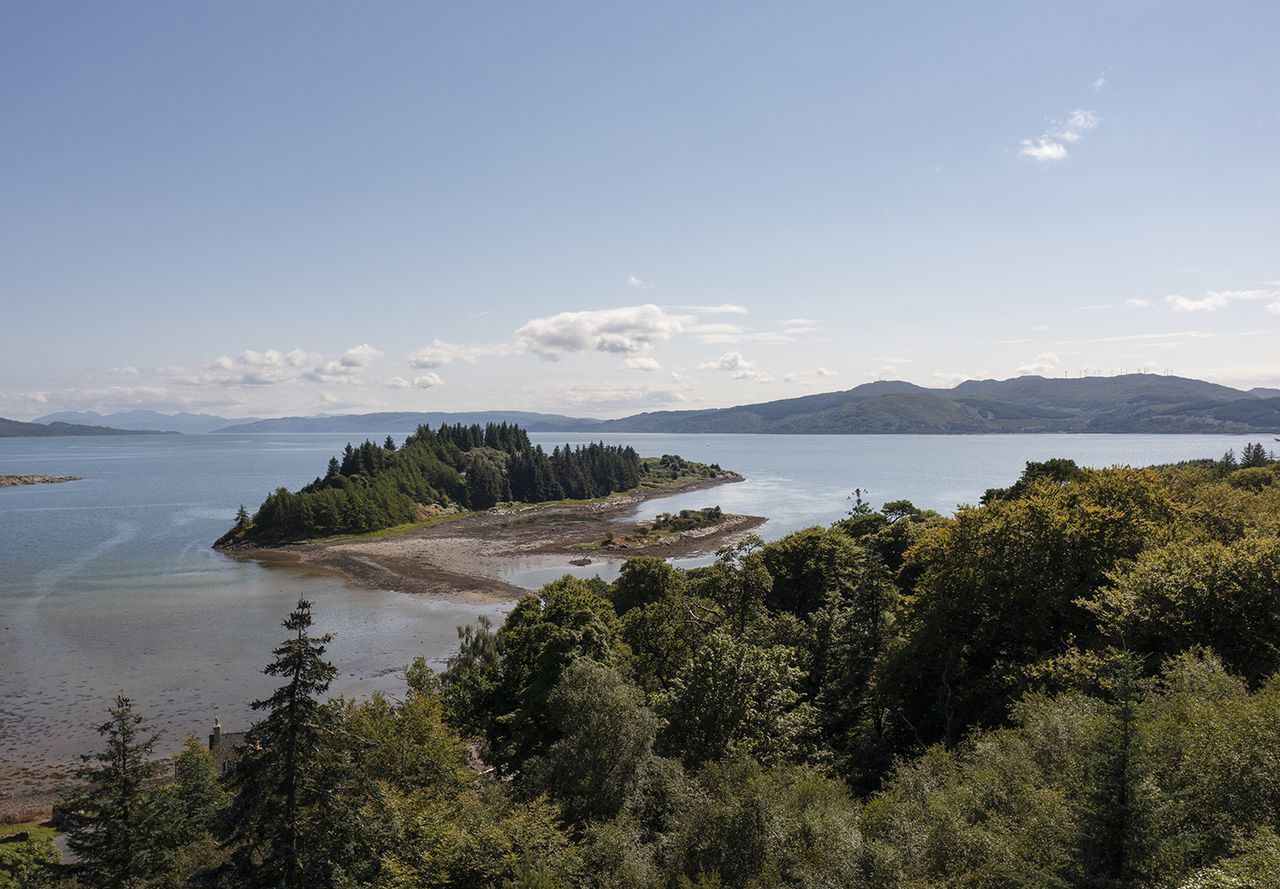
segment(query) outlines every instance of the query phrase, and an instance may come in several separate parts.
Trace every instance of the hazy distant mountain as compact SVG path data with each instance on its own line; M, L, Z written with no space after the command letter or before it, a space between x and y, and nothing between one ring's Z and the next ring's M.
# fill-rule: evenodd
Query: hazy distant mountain
M850 390L722 409L653 412L601 423L599 431L621 432L754 433L880 433L1101 432L1270 433L1280 430L1280 398L1265 398L1224 386L1191 379L1149 374L1061 379L1028 376L1007 380L970 380L950 389L931 389L900 382L872 382Z
M157 434L157 430L128 430L104 426L73 424L57 422L47 424L41 423L30 423L0 418L0 437L45 437L68 436L103 436Z
M229 433L306 432L344 432L365 433L369 432L406 433L413 432L421 425L437 426L443 423L481 424L506 422L519 424L531 432L561 432L590 431L600 426L601 420L521 411L483 411L479 412L392 412L314 417L289 417L228 425L213 431Z
M152 430L188 433L205 433L214 431L230 424L254 422L259 418L230 419L208 414L182 412L170 415L151 410L140 409L103 415L93 411L64 411L50 414L32 421L38 423L66 422L76 424L103 425L128 430Z
M203 414L168 415L142 410L103 415L92 412L51 414L35 422L107 423L119 430L160 429L186 432L265 433L410 433L422 424L513 422L533 432L740 433L849 434L864 433L945 433L1134 432L1267 434L1280 432L1280 389L1255 388L1247 392L1199 380L1150 374L1060 379L1026 376L1008 380L969 380L949 389L928 388L901 381L875 381L848 390L717 409L648 412L610 421L522 411L430 412L388 412L346 415L230 420ZM106 432L58 434L111 434Z

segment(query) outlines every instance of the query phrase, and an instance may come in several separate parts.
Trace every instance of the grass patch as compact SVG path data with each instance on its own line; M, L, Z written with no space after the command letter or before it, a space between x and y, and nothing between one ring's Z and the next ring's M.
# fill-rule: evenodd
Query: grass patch
M57 833L56 829L46 822L33 821L24 823L6 824L0 824L0 836L7 836L25 831L29 832L34 839L43 838L53 838Z

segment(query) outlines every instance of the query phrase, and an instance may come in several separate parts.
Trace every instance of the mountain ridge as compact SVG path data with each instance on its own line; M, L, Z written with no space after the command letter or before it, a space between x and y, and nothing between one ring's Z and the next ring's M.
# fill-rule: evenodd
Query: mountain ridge
M404 411L301 417L232 420L201 414L166 415L147 410L101 415L90 412L49 414L36 424L57 418L119 418L136 423L152 420L151 430L186 423L188 430L230 434L308 432L409 433L424 425L515 422L532 432L555 433L961 434L1010 433L1191 433L1266 434L1280 432L1280 389L1255 388L1247 391L1189 378L1151 374L1128 374L1115 376L1056 379L1027 375L1004 380L967 380L951 388L930 388L903 381L873 381L849 389L718 408L652 411L609 420L525 411Z

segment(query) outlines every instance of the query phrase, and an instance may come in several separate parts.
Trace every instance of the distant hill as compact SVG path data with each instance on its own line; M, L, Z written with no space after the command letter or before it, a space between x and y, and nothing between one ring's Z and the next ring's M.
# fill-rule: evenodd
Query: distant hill
M1008 380L972 380L950 389L932 389L901 382L874 382L839 392L712 410L651 412L601 423L597 431L691 433L902 433L941 434L945 433L1138 432L1260 434L1280 431L1280 397L1272 398L1198 380L1150 374L1130 374L1121 376L1060 379L1026 376Z
M847 390L724 408L649 412L609 421L523 411L393 412L267 419L229 420L206 414L165 414L142 410L103 415L92 412L50 414L36 422L109 423L119 431L161 430L242 434L261 433L411 433L421 425L514 423L536 433L696 433L846 434L1117 433L1154 432L1171 433L1280 434L1280 389L1257 388L1245 391L1199 380L1151 374L1065 379L1025 376L1004 380L969 380L948 389L924 387L901 381L875 381ZM54 434L113 434L109 431Z
M158 430L128 430L103 426L86 425L57 422L47 424L41 423L30 423L0 418L0 437L47 437L70 436L105 436L158 434Z
M388 412L317 417L289 417L244 423L237 422L212 431L224 433L364 432L413 433L420 425L461 424L516 423L531 432L561 432L592 431L601 425L601 420L521 411L484 411L480 412Z
M140 409L103 415L93 411L64 411L54 413L38 418L32 422L45 424L57 422L107 426L127 430L146 430L188 433L208 433L232 424L255 422L258 418L231 419L214 415L183 412L172 414L165 414L153 410Z

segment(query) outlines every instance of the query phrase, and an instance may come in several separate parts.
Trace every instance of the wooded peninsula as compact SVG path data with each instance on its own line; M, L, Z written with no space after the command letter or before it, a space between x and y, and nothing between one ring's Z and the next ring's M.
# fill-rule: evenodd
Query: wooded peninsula
M422 425L398 447L391 435L380 445L368 440L358 446L348 444L341 458L331 457L325 474L294 493L281 487L269 496L251 517L242 506L235 526L214 544L219 547L288 543L340 534L360 534L423 522L452 513L488 510L500 504L539 504L561 501L587 501L642 488L669 492L701 482L739 477L714 464L704 465L673 456L642 459L632 447L600 444L556 447L550 453L531 443L525 430L511 423L441 425L437 430Z

